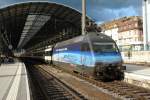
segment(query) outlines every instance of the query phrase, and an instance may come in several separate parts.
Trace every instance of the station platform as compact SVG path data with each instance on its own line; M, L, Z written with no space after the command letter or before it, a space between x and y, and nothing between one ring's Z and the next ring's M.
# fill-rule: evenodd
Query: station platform
M25 65L24 64L24 63L17 61L16 61L13 63L1 64L0 67L0 100L30 100L30 94L28 80L26 69Z
M139 65L129 64L124 64L126 67L125 76L125 80L124 81L132 84L146 88L149 88L150 90L150 67L148 66Z

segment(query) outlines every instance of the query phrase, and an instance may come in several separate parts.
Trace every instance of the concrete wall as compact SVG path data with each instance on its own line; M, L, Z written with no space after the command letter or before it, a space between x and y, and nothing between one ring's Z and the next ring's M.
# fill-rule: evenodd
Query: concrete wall
M132 51L132 53L131 51L129 55L129 52L124 52L120 53L122 54L122 57L125 63L149 63L150 65L150 51Z

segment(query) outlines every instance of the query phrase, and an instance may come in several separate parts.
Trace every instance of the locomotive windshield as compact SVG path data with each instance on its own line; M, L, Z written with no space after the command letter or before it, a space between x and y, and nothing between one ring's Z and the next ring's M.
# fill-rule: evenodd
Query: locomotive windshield
M94 42L93 44L93 48L94 52L118 52L118 49L115 43L102 43Z

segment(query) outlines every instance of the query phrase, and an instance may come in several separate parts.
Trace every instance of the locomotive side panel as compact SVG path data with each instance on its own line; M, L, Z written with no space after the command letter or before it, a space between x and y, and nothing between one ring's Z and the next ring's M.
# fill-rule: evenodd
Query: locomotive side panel
M53 57L52 55L53 60L53 64L68 70L76 70L76 66L81 64L81 58L80 47L80 43L75 43L77 44L70 44L65 46L59 47L57 47L57 44L53 51Z
M79 43L69 44L65 45L67 46L58 47L56 46L53 51L54 51L53 54L53 64L58 65L56 66L63 67L65 69L76 72L81 73L82 73L86 74L90 76L93 72L94 63L92 59L93 58L91 54L91 51L89 47L89 44L85 42L77 42Z

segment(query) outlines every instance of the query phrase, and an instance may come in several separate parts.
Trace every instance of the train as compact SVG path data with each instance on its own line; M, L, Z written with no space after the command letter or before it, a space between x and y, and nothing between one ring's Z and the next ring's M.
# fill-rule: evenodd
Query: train
M68 71L69 71L97 79L103 80L123 80L124 78L124 72L126 68L127 67L123 66L123 62L120 51L119 50L114 40L110 37L101 33L96 32L92 32L85 35L78 36L76 37L65 41L59 42L55 44L50 46L46 49L45 48L45 53L44 57L45 61L49 63L59 67Z

